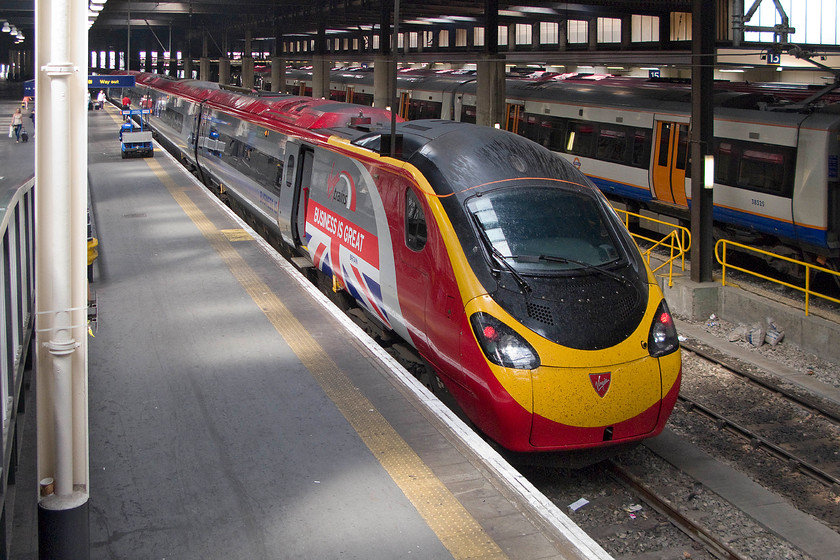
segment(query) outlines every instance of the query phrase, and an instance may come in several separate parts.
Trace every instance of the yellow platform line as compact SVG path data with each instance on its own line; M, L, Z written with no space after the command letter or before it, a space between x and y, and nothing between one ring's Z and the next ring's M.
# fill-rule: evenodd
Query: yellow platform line
M290 311L235 250L226 236L219 231L155 160L146 160L149 166L220 256L235 277L258 306L358 434L373 454L455 559L504 559L508 557L463 506L401 437L373 405L350 381L337 365Z

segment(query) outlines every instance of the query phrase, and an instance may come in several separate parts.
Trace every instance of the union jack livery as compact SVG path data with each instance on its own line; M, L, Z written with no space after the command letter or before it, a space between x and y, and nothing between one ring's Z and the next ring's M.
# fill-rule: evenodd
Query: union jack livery
M448 395L485 436L510 452L549 453L552 462L581 453L607 454L660 433L675 404L682 374L677 334L661 291L631 237L601 193L571 163L522 136L472 124L435 120L397 122L393 138L389 111L304 97L242 95L213 84L137 73L133 101L147 95L152 105L151 123L160 139L219 195L245 212L304 273L376 338L405 351L395 352L434 391Z

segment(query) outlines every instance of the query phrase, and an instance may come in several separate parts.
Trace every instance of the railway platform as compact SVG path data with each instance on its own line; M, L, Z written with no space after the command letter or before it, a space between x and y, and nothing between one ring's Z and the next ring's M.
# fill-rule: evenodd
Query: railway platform
M89 113L89 168L91 211L99 243L92 281L99 314L89 342L90 538L92 559L202 558L206 559L399 558L608 558L607 554L396 363L339 313L287 263L158 146L153 158L121 160L116 109ZM36 558L36 498L18 495L11 558ZM18 478L20 489L34 488L34 447L25 450ZM26 438L34 446L34 422L28 422Z

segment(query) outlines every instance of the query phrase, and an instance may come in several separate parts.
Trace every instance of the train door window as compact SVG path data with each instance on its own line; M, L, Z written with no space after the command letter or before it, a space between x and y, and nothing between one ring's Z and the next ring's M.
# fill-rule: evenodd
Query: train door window
M659 137L660 139L658 157L658 165L662 167L669 167L669 157L671 149L671 130L672 124L663 122L660 125L660 130Z
M292 187L295 167L295 156L290 154L288 157L287 162L286 169L288 170L286 180L286 187Z
M410 188L406 190L405 203L405 215L406 245L411 249L415 251L419 251L423 249L427 240L427 226L424 213L423 208L418 198Z
M275 191L279 192L281 188L284 168L282 160L278 160L274 158L270 158L271 163L275 166L275 178L273 184Z
M675 168L686 171L686 177L690 177L690 156L688 146L688 125L684 124L676 124L678 136L677 141L677 151L675 164Z
M566 152L584 156L588 156L592 155L592 148L595 131L594 126L589 123L570 121L568 127L568 131L566 145Z
M599 130L596 155L597 159L613 162L624 162L627 144L627 135L626 131L617 127L609 127L602 125Z

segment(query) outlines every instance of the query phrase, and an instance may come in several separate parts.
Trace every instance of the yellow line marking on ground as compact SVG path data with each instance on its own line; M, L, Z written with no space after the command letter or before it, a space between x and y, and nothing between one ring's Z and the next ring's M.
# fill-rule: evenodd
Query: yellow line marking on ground
M149 166L225 262L235 277L331 399L380 463L455 559L507 559L506 555L477 522L372 404L353 384L272 290L265 284L237 252L223 233L222 234L155 160L146 160Z
M253 237L244 229L239 228L237 229L224 229L220 231L230 242L247 241L253 240Z

